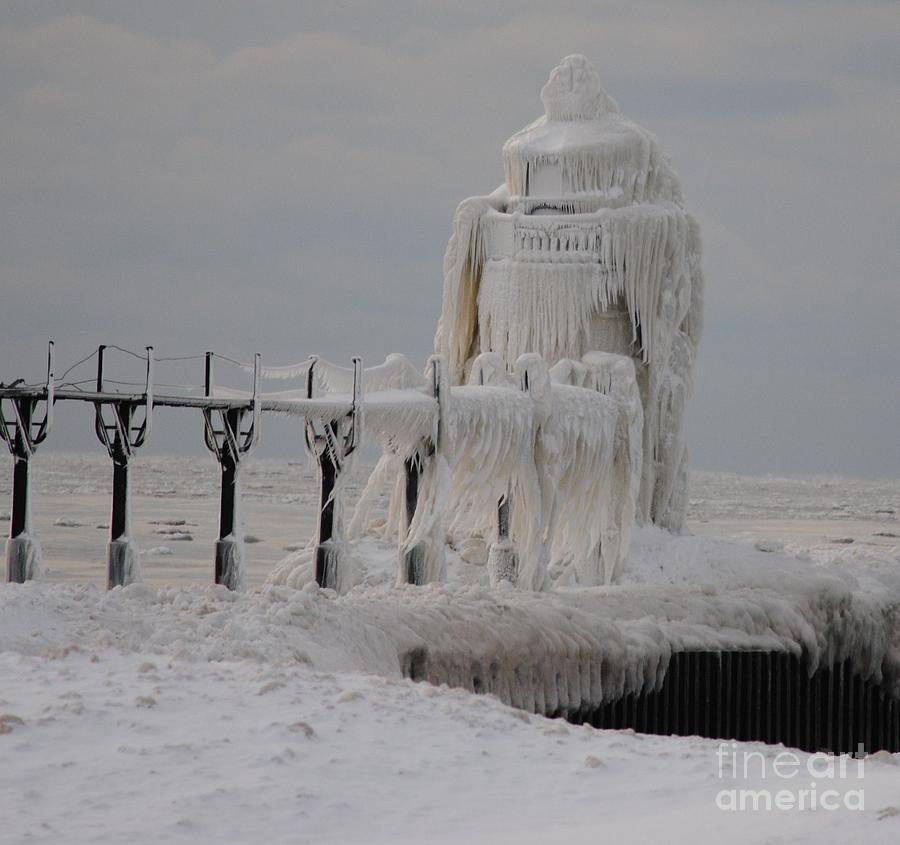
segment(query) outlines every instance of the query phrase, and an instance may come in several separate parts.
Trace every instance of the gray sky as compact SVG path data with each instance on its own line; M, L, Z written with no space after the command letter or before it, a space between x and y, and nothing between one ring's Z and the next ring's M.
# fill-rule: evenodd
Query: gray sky
M893 2L808 2L436 3L158 2L0 2L0 380L40 376L47 338L56 339L60 361L73 361L103 341L138 347L152 342L163 355L212 349L243 358L258 350L269 363L294 362L315 351L338 362L360 352L370 364L396 349L423 363L440 307L441 261L455 207L466 196L488 193L502 181L500 149L507 137L543 112L538 93L551 68L567 53L587 54L624 112L657 134L683 180L687 202L704 227L707 320L688 425L695 467L743 472L822 472L866 476L900 476L900 4ZM156 427L155 451L181 451L200 440L199 422L169 415ZM63 409L52 439L59 447L91 447L88 409ZM268 450L298 451L295 426L267 425Z

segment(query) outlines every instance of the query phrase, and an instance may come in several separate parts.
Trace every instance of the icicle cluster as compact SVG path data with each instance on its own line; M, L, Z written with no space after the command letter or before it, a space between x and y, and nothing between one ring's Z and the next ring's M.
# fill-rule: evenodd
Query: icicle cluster
M630 359L594 352L583 361L565 360L549 370L540 355L522 355L511 374L497 353L483 353L472 362L467 385L452 387L441 414L444 428L439 447L431 458L421 461L418 508L401 544L404 550L421 546L437 581L442 565L443 538L459 549L477 538L485 546L505 542L496 534L498 503L509 499L511 512L510 539L517 561L517 583L521 588L539 590L548 587L553 579L585 585L610 583L616 578L625 555L636 508L642 460L642 406ZM415 450L398 450L395 443L384 455L369 480L351 525L351 535L363 532L384 484L393 483L386 531L402 530L403 464Z
M379 444L383 453L368 482L346 532L342 528L341 508L346 471L339 472L335 492L335 548L371 530L374 510L386 485L391 487L389 513L380 531L399 535L400 558L414 552L424 581L442 581L446 543L461 548L474 542L506 556L508 567L515 567L515 581L522 589L543 590L555 579L586 585L613 582L625 555L636 506L641 464L641 406L632 361L620 356L592 352L581 361L565 359L550 370L541 355L521 355L511 373L499 353L481 353L470 365L468 383L434 393L436 384L450 385L445 360L435 355L422 375L403 357L394 355L384 364L363 371L363 385L370 385L370 372L393 380L376 382L407 386L363 392L357 403L358 435ZM342 437L351 397L332 393L310 398L297 390L261 395L267 404L275 395L282 410L329 422ZM329 375L320 382L344 390L347 371L320 360L315 367ZM407 516L405 477L412 462L418 474L415 512ZM498 535L498 508L505 501L510 515L508 535ZM286 569L277 575L278 583L298 583L299 575ZM343 416L316 417L324 409L342 409ZM309 571L309 555L297 564Z
M24 566L17 563L16 568L24 571L25 581L36 580L44 577L46 573L46 567L44 563L40 544L36 537L29 533L24 533L14 537L7 538L5 547L6 551L6 560L11 561L24 561Z

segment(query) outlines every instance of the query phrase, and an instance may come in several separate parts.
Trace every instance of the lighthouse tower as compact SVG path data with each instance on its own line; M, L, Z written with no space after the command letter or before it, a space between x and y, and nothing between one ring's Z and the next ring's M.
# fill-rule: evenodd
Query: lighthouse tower
M576 54L561 60L541 92L545 114L510 138L503 147L505 183L488 196L467 199L457 208L452 236L445 256L442 313L435 340L436 351L448 357L452 378L462 382L474 357L489 350L500 354L510 367L522 353L537 352L551 364L563 359L580 359L592 351L612 352L632 358L644 408L643 471L638 508L639 518L676 530L682 527L686 502L687 464L683 419L702 322L702 289L699 226L684 208L680 183L654 136L622 115L587 58Z

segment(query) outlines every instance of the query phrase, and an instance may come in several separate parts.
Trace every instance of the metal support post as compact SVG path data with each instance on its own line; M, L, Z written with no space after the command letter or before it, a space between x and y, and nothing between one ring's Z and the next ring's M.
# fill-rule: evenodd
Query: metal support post
M40 547L32 533L30 490L31 459L38 445L44 441L52 426L54 398L54 345L51 340L48 347L47 377L44 389L35 391L23 387L21 395L0 400L0 437L6 444L14 460L9 536L6 546L7 582L22 583L35 577L40 566ZM39 402L45 402L44 419L36 420Z
M239 481L240 460L258 443L260 408L259 384L260 378L260 354L254 356L253 397L249 406L223 407L205 407L203 411L205 427L205 445L216 457L220 466L221 476L219 531L215 546L214 582L234 591L240 587L242 578L242 554L243 542L239 511L240 494ZM205 395L212 399L214 391L213 352L207 352L205 358ZM252 416L248 430L242 430L243 422L248 410Z
M338 582L341 527L337 498L340 475L344 468L345 462L355 450L361 437L360 429L363 392L363 370L361 357L353 357L353 382L351 408L347 416L337 420L318 421L311 416L306 419L306 445L317 461L319 472L319 499L314 562L316 583L321 587L336 589ZM307 398L313 398L315 383L315 367L317 359L312 356L307 374Z
M109 540L107 552L107 589L130 584L140 579L138 553L131 539L130 510L130 462L134 452L144 444L149 434L153 403L154 360L152 347L147 346L145 391L141 398L117 399L113 393L95 400L95 433L113 461L112 501ZM96 393L104 395L104 370L106 346L101 345L98 350ZM144 415L135 422L137 414L142 407Z
M434 428L431 434L420 446L418 450L404 461L405 494L404 499L404 520L401 528L401 559L401 582L420 585L426 583L429 574L425 571L427 552L425 543L421 542L412 547L408 546L408 535L417 509L422 476L427 463L435 460L441 448L444 429L444 416L448 399L449 380L445 359L441 356L430 356L425 372L431 376L430 393L437 403Z

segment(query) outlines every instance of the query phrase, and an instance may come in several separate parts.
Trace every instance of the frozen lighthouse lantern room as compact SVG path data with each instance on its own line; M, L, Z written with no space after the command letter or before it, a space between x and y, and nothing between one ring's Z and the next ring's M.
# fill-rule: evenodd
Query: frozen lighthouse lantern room
M624 395L635 380L640 395L643 424L639 489L635 503L639 520L681 530L685 514L688 458L683 431L683 420L702 323L703 278L700 267L700 240L698 222L685 210L679 180L654 136L621 114L615 101L603 90L596 70L583 55L563 58L540 93L546 113L510 138L502 148L506 182L488 196L468 199L459 206L446 256L442 312L435 349L447 357L454 380L465 380L478 354L493 351L511 368L522 354L537 353L550 365L554 381L588 387L599 378L615 380Z

